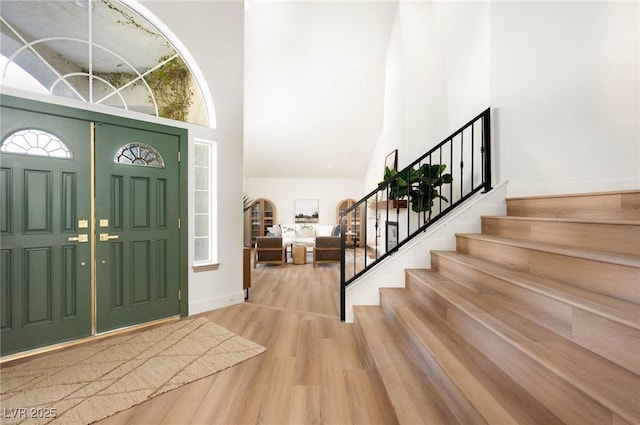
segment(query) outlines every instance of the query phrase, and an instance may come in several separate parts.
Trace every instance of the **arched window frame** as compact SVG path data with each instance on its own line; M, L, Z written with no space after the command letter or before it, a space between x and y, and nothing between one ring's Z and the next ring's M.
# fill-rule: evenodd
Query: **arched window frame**
M73 92L76 99L85 102L99 104L114 96L119 98L120 105L107 105L113 107L128 110L127 102L122 95L123 90L138 82L144 85L152 102L151 106L155 111L154 115L159 116L158 108L155 95L145 80L146 76L177 58L181 60L191 74L197 88L196 96L200 96L204 105L204 122L192 122L196 124L216 128L215 106L206 79L190 53L183 44L167 26L150 11L135 0L105 0L112 4L124 6L136 14L154 28L157 33L164 38L173 50L173 54L169 55L150 69L140 70L113 50L94 42L89 35L88 40L69 37L50 37L34 40L24 36L7 22L4 17L0 15L0 21L10 32L12 38L19 40L22 45L10 55L11 58L1 57L0 64L0 81L5 81L8 71L27 73L29 72L13 61L16 55L21 51L27 50L42 61L45 67L57 76L54 82L43 89L55 96L54 90L62 85L70 92ZM134 79L118 87L93 72L91 60L86 65L88 71L69 72L59 71L32 47L41 42L54 40L66 40L80 42L88 46L88 50L95 48L112 55L131 72L135 75ZM103 96L95 96L90 88L88 95L83 95L70 85L67 80L78 77L87 77L90 84L94 81L99 82L103 87L109 87L109 93ZM88 10L93 11L98 4L105 3L98 0L87 0ZM40 91L30 83L29 87L16 86L16 88ZM92 35L91 18L88 22L89 29L87 33ZM28 15L24 19L28 21Z
M73 159L73 152L61 138L49 131L37 128L24 128L13 132L4 137L0 143L0 152L4 154L11 154L33 156L58 159L65 159L69 160ZM24 151L12 150L9 146L16 146ZM25 143L21 144L15 139L22 138ZM30 134L35 134L35 140L31 137L26 136ZM62 156L57 153L62 151ZM52 142L55 145L51 146Z
M139 166L144 166L156 168L165 168L165 161L161 154L152 146L143 142L131 142L120 147L116 152L112 162L124 165Z

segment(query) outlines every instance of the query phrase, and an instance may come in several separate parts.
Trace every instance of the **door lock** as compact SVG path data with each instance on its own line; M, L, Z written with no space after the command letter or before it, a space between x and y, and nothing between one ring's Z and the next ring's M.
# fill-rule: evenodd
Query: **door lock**
M99 236L99 240L102 241L106 241L119 239L119 235L110 235L107 233L100 233Z
M68 241L73 242L85 243L88 242L88 234L79 234L78 236L70 237L67 238Z

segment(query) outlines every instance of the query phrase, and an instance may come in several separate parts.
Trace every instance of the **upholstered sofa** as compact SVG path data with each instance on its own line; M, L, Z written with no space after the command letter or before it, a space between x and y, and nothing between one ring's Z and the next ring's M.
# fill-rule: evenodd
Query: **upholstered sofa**
M267 228L269 236L282 237L282 242L284 247L290 247L292 243L300 243L312 248L315 246L315 240L316 236L339 236L340 232L339 225L328 224L305 223L296 223L294 224L281 224Z

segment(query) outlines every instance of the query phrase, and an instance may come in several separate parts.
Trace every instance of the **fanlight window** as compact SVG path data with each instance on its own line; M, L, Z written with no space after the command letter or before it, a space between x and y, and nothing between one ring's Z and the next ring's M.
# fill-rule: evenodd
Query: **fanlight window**
M65 143L61 141L58 137L46 131L35 129L23 129L15 132L7 136L2 142L0 146L0 152L4 153L56 158L69 159L73 158L71 151Z
M201 125L209 125L203 93L191 70L175 46L147 19L120 0L78 0L32 1L2 1L2 13L0 17L0 83L11 87L47 93L51 95L143 113Z
M157 150L148 144L138 142L134 142L123 146L117 151L114 157L114 161L115 163L139 166L145 166L159 168L163 168L165 167L163 158Z

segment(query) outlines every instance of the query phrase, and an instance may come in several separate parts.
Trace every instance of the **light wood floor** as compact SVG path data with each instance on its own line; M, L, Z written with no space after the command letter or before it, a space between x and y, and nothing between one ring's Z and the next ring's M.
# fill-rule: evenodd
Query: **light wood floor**
M260 265L252 271L252 286L248 303L201 314L234 332L266 347L266 352L241 364L157 397L151 400L101 421L101 425L142 424L395 424L396 419L374 376L366 369L363 358L357 348L353 325L339 322L339 263L320 265L315 270L311 264L295 265L288 263L286 267Z

